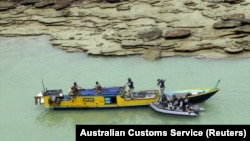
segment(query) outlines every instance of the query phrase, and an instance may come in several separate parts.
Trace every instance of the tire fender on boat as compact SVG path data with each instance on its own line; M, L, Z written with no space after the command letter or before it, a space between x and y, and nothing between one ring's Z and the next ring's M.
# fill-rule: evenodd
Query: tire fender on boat
M60 104L61 100L60 98L56 98L55 102L57 103L55 104Z
M49 105L50 104L52 104L52 101L50 97L48 100Z

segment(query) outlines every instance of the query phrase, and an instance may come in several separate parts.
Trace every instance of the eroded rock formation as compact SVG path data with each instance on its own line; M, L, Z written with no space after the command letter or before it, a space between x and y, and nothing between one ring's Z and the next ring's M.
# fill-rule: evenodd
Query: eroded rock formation
M24 36L47 35L51 36L51 42L54 46L69 52L81 51L91 55L117 56L132 55L140 55L145 56L150 53L157 58L176 56L197 56L201 58L250 57L250 0L224 0L220 1L214 0L121 0L31 0L7 0L5 1L0 1L0 36Z

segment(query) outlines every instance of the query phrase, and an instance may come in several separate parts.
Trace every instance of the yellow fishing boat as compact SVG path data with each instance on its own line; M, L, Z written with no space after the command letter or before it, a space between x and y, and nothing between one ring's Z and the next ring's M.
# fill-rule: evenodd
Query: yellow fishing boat
M35 104L38 105L42 105L49 108L54 109L74 109L79 108L77 109L98 108L107 108L126 107L145 106L149 106L150 103L153 102L157 101L160 95L159 90L146 90L135 92L133 94L133 98L127 93L129 92L125 90L126 86L116 86L112 87L107 87L102 88L102 91L97 93L94 88L90 89L79 89L79 90L76 95L66 94L65 95L61 89L49 90L45 90L34 97L35 99Z

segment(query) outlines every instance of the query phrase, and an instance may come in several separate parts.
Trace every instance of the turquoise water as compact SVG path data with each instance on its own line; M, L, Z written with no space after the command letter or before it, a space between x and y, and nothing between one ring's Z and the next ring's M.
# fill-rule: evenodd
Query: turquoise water
M89 56L84 53L69 53L51 46L48 37L44 36L38 37L26 37L0 38L0 135L2 141L10 141L17 140L21 141L32 140L40 141L49 140L59 140L64 141L75 140L75 124L82 124L172 124L250 124L249 118L250 114L249 104L250 94L249 79L250 81L250 59L222 59L218 60L208 59L197 59L193 57L174 57L153 61L146 60L139 56L115 57L105 57ZM95 86L95 81L99 81L102 86L111 86L124 85L127 81L128 76L133 79L135 86L135 91L146 89L158 89L156 82L157 78L166 79L166 91L181 89L201 87L213 87L220 78L221 80L219 86L221 90L209 100L201 104L206 110L197 118L170 116L157 113L148 107L142 108L131 108L92 110L55 111L46 109L39 105L35 105L34 96L43 90L42 79L47 89L57 89L61 88L66 93L75 80L82 87L89 88Z

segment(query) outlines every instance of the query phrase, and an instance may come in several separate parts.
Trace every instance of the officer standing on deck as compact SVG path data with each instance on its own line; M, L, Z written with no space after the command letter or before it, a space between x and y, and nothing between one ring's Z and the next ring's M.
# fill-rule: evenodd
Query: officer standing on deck
M160 88L161 95L163 95L165 90L165 80L161 79L157 79L157 84Z
M129 93L132 99L134 98L133 94L134 86L133 82L130 77L129 79L128 77L128 81L127 84L129 88Z

